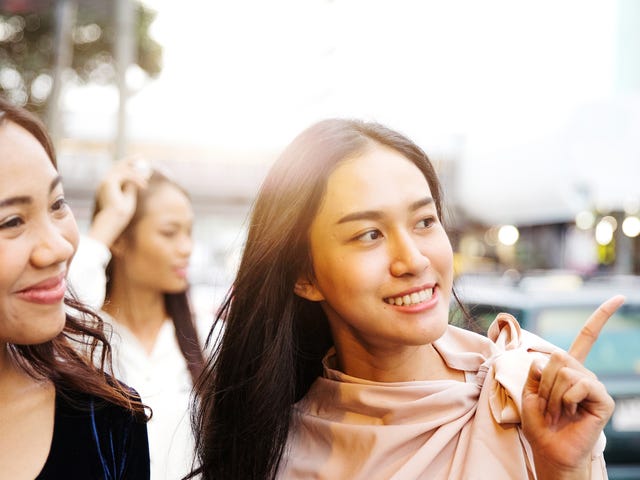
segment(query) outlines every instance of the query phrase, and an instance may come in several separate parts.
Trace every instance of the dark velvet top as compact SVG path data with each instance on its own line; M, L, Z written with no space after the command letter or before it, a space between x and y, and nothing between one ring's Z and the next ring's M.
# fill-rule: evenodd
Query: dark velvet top
M130 412L96 397L87 394L69 393L65 397L56 390L54 426L52 444L46 463L36 480L62 479L67 480L145 480L149 479L149 454L146 422L135 419Z

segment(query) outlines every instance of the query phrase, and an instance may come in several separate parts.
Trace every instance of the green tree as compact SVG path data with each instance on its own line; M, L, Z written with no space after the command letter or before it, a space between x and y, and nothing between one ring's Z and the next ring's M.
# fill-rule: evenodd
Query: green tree
M56 0L0 0L0 93L36 112L41 113L46 109L53 83L53 73L56 50ZM116 32L114 9L115 2L100 0L75 0L77 7L74 27L70 33L73 52L71 66L73 76L78 82L114 83L116 79L114 53L114 43ZM137 49L136 64L151 77L157 76L162 69L162 47L149 34L149 28L157 13L137 0L134 5L136 13L135 37Z

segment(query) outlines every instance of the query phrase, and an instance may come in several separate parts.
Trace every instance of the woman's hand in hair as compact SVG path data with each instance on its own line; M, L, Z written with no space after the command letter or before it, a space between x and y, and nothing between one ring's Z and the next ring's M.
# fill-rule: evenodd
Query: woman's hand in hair
M138 190L146 188L148 178L151 172L149 163L139 157L132 157L117 162L107 173L98 186L96 197L96 211L88 235L110 247L125 229L131 220L136 210L137 194Z

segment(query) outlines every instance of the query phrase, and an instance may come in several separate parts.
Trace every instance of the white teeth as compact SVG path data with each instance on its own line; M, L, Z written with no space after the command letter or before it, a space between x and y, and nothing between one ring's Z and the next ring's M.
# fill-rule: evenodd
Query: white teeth
M389 304L392 305L402 306L403 305L407 306L420 303L425 301L431 298L433 294L433 287L428 289L422 290L411 294L397 297L389 297L384 300Z

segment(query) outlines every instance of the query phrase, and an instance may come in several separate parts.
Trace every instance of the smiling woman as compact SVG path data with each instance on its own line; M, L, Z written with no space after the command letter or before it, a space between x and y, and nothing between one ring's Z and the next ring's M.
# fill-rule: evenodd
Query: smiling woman
M63 299L66 287L65 281L67 264L75 251L78 241L78 233L75 221L64 199L60 177L42 147L29 132L15 123L5 121L2 131L0 190L0 228L2 243L0 251L0 262L2 266L2 291L7 293L0 301L4 319L0 326L4 338L15 343L41 343L55 336L64 326L65 319ZM25 273L25 267L29 263L50 268ZM47 321L42 321L42 314L46 314ZM31 329L25 322L33 322Z
M102 321L76 300L66 296L66 279L68 267L78 245L78 232L75 220L66 202L51 143L42 125L35 117L0 98L0 422L2 429L0 440L0 469L3 477L15 479L149 478L149 461L144 409L137 394L107 375L111 368L110 345L106 338Z
M309 247L313 261L310 278L304 275L296 284L296 294L311 301L323 303L336 349L341 352L348 352L341 360L346 371L361 378L374 378L380 381L391 381L404 375L384 363L388 361L394 362L392 353L400 345L418 345L429 344L444 334L452 282L452 248L438 215L428 184L417 166L393 149L370 147L361 154L338 165L330 176L323 201L309 229ZM415 361L402 367L410 370L409 375L414 377L421 370L438 365L432 348L416 350L413 354ZM414 281L393 280L410 278ZM427 274L415 275L428 270Z
M224 333L197 384L198 396L194 418L200 466L192 473L206 479L254 478L444 479L493 478L526 479L604 479L602 429L613 411L613 401L602 384L581 364L594 339L581 333L568 353L519 328L513 316L498 315L487 337L448 325L449 302L453 292L453 252L443 224L443 201L436 172L424 152L408 138L379 124L332 118L309 127L288 146L271 169L257 197L238 274L218 317ZM588 320L586 332L597 332L622 301L614 297Z

